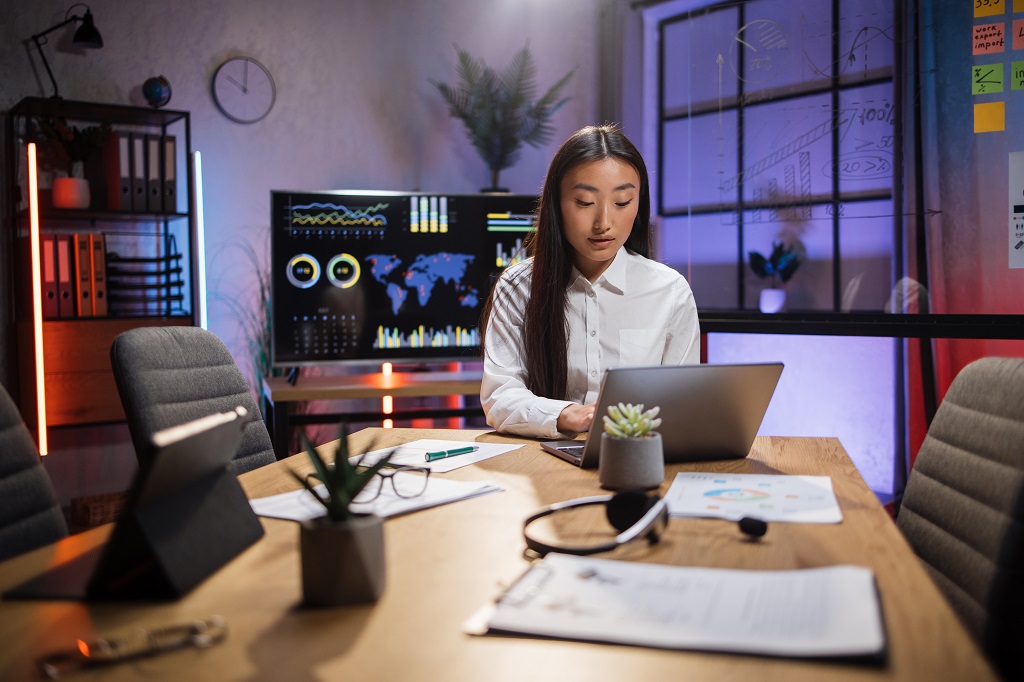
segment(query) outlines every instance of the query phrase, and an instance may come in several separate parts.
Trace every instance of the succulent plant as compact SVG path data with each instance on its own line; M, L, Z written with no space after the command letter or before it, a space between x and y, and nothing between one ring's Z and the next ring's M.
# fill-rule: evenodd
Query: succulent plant
M390 454L383 457L371 466L365 467L360 464L361 458L353 465L349 460L348 435L346 425L342 423L333 465L327 463L320 455L304 433L300 435L300 442L313 464L315 471L304 476L293 471L295 478L327 509L327 515L333 522L343 522L351 519L356 515L350 508L352 501L370 482L381 468L385 466L390 458ZM322 494L317 491L316 481L322 482L326 490Z
M637 405L620 403L608 407L608 414L603 417L605 433L617 438L639 438L648 437L663 421L657 417L660 410L657 406L645 411L645 407L642 403Z

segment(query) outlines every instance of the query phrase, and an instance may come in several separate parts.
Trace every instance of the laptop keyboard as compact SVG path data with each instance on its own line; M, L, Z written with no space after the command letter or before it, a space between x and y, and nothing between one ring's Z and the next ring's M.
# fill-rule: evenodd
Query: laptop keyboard
M565 453L578 459L582 459L584 448L583 446L568 446L557 448L561 451Z

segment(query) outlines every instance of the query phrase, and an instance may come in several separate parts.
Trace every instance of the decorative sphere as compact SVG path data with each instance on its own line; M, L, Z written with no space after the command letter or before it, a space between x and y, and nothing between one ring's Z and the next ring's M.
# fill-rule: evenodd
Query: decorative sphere
M148 103L156 109L165 105L170 101L172 93L170 83L163 75L156 77L152 77L146 80L142 87L143 94Z

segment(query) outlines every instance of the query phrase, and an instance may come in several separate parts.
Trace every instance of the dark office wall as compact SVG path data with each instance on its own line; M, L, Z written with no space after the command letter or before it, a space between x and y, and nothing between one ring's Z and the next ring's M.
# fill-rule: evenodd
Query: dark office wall
M626 0L345 0L222 0L214 3L197 0L89 0L104 46L95 52L70 50L71 27L52 33L45 51L64 98L145 106L140 85L151 76L164 75L174 88L169 108L191 111L193 147L203 154L210 297L210 329L224 339L243 368L249 365L243 329L228 300L254 305L255 274L240 244L262 252L267 239L270 189L375 189L474 192L491 183L488 171L467 140L461 123L452 119L430 80L456 80L456 45L499 69L526 43L536 58L538 87L544 90L569 70L577 69L565 92L571 99L553 118L554 138L544 149L525 148L519 164L501 174L501 183L515 192L537 192L551 154L563 138L582 125L622 118L621 32L632 13ZM30 37L63 20L72 2L57 0L5 0L0 29L0 111L6 111L24 96L50 96L51 85ZM92 454L109 462L112 450L120 448L122 462L132 462L126 435L106 427L82 430L73 437L54 436L55 454L46 459L63 498L98 487L117 488L131 469L86 465ZM277 103L265 120L251 125L236 124L219 113L210 94L210 80L219 63L234 55L250 55L268 67L277 82ZM0 275L0 377L6 380L15 370L7 267ZM4 240L11 234L6 209L2 214ZM54 471L64 459L75 462L66 473ZM630 98L625 106L639 108L639 98ZM61 447L78 454L65 458Z
M64 98L144 105L140 88L147 77L163 74L174 89L169 107L192 111L193 147L203 153L207 220L211 259L211 330L223 337L238 357L245 353L236 322L219 297L234 297L252 288L248 264L233 244L266 238L270 189L335 188L473 192L490 184L488 172L429 80L455 81L456 45L496 67L504 67L517 49L528 43L538 62L537 84L544 89L573 67L577 72L565 91L572 99L553 117L554 139L543 149L526 148L518 165L502 173L501 183L517 193L538 190L546 164L559 140L581 125L613 117L618 88L601 70L610 68L602 24L618 0L492 0L431 0L296 0L152 1L143 3L93 0L90 5L106 45L99 51L70 51L71 27L50 34L46 52ZM0 110L6 110L25 95L49 96L52 87L29 37L61 21L72 3L58 0L15 0L6 4L0 34ZM252 56L267 66L276 80L279 98L269 116L258 124L239 125L220 115L210 95L210 76L225 58L240 54Z

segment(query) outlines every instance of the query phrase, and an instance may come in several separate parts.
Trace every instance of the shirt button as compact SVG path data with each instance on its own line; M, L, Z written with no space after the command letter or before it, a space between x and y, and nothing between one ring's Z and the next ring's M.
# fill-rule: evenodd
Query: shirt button
M592 371L591 374L592 377L596 377L597 373L596 371Z
M596 331L592 330L590 333L591 338L592 337L596 336Z
M588 292L588 296L593 299L594 297L595 299L596 293L592 291L590 292Z

